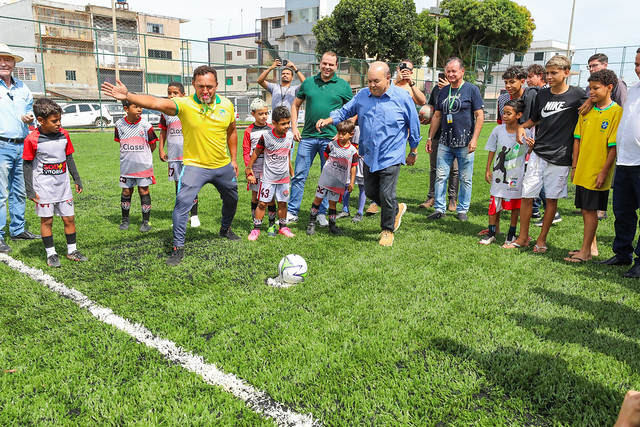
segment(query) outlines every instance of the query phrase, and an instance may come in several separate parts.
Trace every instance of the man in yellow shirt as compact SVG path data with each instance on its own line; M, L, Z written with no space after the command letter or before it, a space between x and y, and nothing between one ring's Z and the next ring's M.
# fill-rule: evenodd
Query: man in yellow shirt
M189 211L200 189L207 183L213 184L219 192L223 201L220 236L235 241L241 240L230 228L237 206L238 199L237 184L238 168L236 159L237 147L237 137L234 106L228 99L216 94L218 84L216 70L209 66L199 66L194 71L192 82L195 92L194 96L168 99L129 92L125 85L117 79L115 85L106 82L102 84L103 93L118 100L127 100L139 106L178 116L182 124L184 140L183 161L184 166L179 182L179 188L173 213L173 225L174 245L172 253L166 263L171 266L178 265L184 256L185 235Z

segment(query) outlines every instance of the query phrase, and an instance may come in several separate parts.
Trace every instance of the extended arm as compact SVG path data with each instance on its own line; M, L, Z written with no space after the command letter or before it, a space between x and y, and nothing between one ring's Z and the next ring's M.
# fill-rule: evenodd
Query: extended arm
M257 80L258 84L266 90L268 89L268 84L266 81L266 79L269 73L277 67L281 66L281 63L279 59L276 59L270 66L261 73Z
M151 95L130 93L127 88L120 80L116 79L117 86L105 81L101 86L104 95L120 100L127 100L141 107L156 110L164 113L168 115L176 115L177 111L176 104L170 99L156 97Z

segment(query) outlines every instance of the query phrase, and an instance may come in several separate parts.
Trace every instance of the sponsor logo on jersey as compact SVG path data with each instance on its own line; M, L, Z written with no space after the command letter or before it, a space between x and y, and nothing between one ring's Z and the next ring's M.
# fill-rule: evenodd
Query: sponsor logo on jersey
M270 158L275 161L278 160L285 160L289 157L286 155L271 154Z
M545 118L553 115L565 110L567 110L572 107L564 107L565 101L549 101L541 111L541 117Z
M169 134L172 135L182 135L182 129L180 128L169 128Z
M43 164L43 169L42 174L45 175L60 175L66 173L67 168L66 167L66 160L65 162L49 164Z
M333 167L338 169L342 171L346 171L347 170L347 166L337 161L333 161L332 164Z
M143 144L138 145L125 143L123 144L122 145L122 149L125 151L144 151L145 147L145 145Z

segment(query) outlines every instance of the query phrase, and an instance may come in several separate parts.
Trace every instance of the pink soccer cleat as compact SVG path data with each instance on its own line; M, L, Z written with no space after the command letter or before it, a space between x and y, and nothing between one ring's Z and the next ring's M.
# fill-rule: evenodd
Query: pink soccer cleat
M280 227L279 232L279 234L283 235L287 237L294 237L295 235L295 234L291 232L291 230L287 227Z
M248 237L249 242L250 241L254 241L257 240L260 234L260 230L258 229L253 229Z

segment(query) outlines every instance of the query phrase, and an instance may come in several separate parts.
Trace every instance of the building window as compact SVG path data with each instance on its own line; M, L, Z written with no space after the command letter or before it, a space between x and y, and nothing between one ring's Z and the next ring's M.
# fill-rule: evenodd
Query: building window
M23 81L35 81L37 80L35 67L18 67L16 66L13 71L13 76Z
M487 84L489 85L493 84L493 75L488 75L487 78Z
M534 61L543 61L544 59L544 52L535 52L534 55Z
M243 51L238 50L237 53L236 57L237 56L241 56L242 52Z
M231 52L226 52L226 59L227 61L231 61L233 58L233 53Z
M514 61L517 62L522 62L524 59L524 54L520 53L515 53L514 56Z
M249 50L245 51L245 55L246 59L256 59L257 55L257 52L254 48L253 50Z
M74 70L66 70L65 72L66 80L69 81L76 81L76 71Z
M179 81L180 83L181 79L179 75L156 74L157 73L147 73L146 75L147 83L152 84L161 84L166 85L174 81Z
M172 59L172 51L153 49L149 49L148 52L148 56L149 58L160 59Z
M242 76L237 76L237 81L242 81Z
M226 85L229 86L233 85L233 77L227 77L226 80Z
M295 52L299 52L300 50L300 45L298 41L294 41L293 44L293 51Z
M147 31L148 33L157 34L164 34L163 28L163 24L147 23Z
M275 19L273 19L271 23L272 23L272 29L277 29L281 28L282 24L281 19L279 18Z

